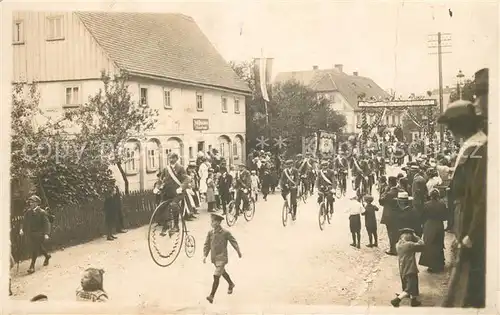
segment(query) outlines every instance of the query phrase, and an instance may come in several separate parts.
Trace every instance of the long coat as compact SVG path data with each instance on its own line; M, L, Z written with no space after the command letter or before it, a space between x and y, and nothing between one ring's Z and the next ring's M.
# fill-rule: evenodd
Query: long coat
M396 187L392 187L384 192L379 201L379 204L383 206L383 210L381 220L381 224L383 224L387 225L391 224L393 220L392 221L393 216L392 213L396 206L397 208L396 199L398 194L398 190Z
M456 226L456 238L461 241L466 235L471 239L472 248L462 248L458 253L452 271L444 306L449 307L461 307L465 306L484 307L485 303L485 288L486 230L487 154L487 143L484 135L484 139L478 139L478 144L471 146L459 161L453 176L452 182L465 182L462 192L452 192L455 198Z
M423 213L422 219L424 223L423 228L423 238L425 246L420 257L419 264L430 268L437 269L444 267L444 238L445 234L443 221L445 221L448 214L446 206L441 200L432 200L425 203Z

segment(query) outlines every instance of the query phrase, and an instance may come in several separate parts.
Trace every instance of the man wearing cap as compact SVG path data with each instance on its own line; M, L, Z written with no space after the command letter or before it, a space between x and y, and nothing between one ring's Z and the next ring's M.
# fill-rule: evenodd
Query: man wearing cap
M461 138L465 140L456 159L450 190L455 208L455 223L454 232L456 239L455 245L459 249L453 269L444 306L451 307L475 307L480 308L485 306L485 296L486 216L487 137L484 131L486 132L488 79L488 69L483 69L476 73L475 84L477 98L475 105L467 101L460 100L450 104L444 114L439 118L438 122L446 125L456 138Z
M396 251L395 246L397 242L398 238L398 234L397 223L395 219L395 214L397 205L396 200L398 193L397 182L397 178L391 175L388 179L388 189L384 192L380 198L379 203L383 208L381 220L381 224L386 225L387 232L389 240L390 248L386 252L386 254L391 255L396 255Z
M239 170L236 174L235 181L235 199L236 215L239 215L241 208L241 202L243 199L243 206L246 210L249 206L249 200L248 195L250 191L251 187L251 173L247 169L244 164L239 164Z
M413 180L412 187L413 207L418 213L422 213L424 205L428 198L428 193L426 184L427 182L423 168L419 168ZM418 236L422 236L418 234L416 230Z
M304 186L305 190L308 191L310 190L310 184L308 180L308 173L311 168L308 157L304 157L300 154L297 155L297 160L296 167L300 175L301 181Z
M334 165L334 169L338 172L339 183L343 193L345 194L347 185L346 183L348 171L348 162L343 153L341 150L335 159Z
M44 246L44 241L49 239L50 227L49 219L47 214L40 206L41 200L38 196L34 195L27 200L28 208L24 215L22 226L19 233L22 237L25 231L30 242L32 252L31 259L31 263L28 272L30 274L34 273L36 260L41 253L45 258L43 265L47 266L51 257L47 252Z
M317 180L317 185L318 189L323 195L318 197L318 203L320 204L325 196L327 199L327 211L329 211L332 215L334 210L333 204L335 200L333 193L336 187L335 174L333 170L329 169L329 165L328 161L322 161Z
M298 170L292 166L294 166L294 160L287 160L285 163L285 168L282 172L280 179L281 195L285 201L289 193L290 195L290 202L291 204L290 211L292 215L292 219L295 220L296 218L297 207L297 203L298 185L300 180L300 176Z
M173 218L174 226L171 230L171 232L179 232L179 219L181 208L181 204L184 197L184 191L189 187L189 177L188 177L185 169L178 163L179 159L178 155L172 152L169 156L169 163L165 168L162 173L164 177L163 180L162 200L165 201L164 209L170 209L164 212L165 220L162 229L161 235L165 237L168 227L167 222Z

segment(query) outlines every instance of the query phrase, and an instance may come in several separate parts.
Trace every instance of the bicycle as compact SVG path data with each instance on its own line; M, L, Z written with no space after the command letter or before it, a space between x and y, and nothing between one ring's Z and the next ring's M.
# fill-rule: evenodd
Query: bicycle
M337 174L336 178L337 180L336 197L339 198L340 198L346 194L346 189L347 175L344 171L340 170Z
M322 195L322 202L320 203L320 207L319 211L318 220L320 230L323 231L323 228L326 220L330 225L331 223L332 212L327 210L327 194L324 193L320 191L319 190L318 194L321 198ZM328 193L332 193L331 191Z
M161 267L169 267L178 257L183 245L187 257L191 259L194 255L196 250L196 242L194 236L189 234L184 217L184 216L189 213L187 206L188 199L187 201L185 196L181 203L183 207L182 215L180 215L180 220L179 231L173 231L173 218L167 219L166 222L163 218L164 214L171 216L172 212L169 204L167 205L168 201L162 201L155 209L150 220L148 232L148 245L150 254L154 262ZM173 243L172 249L166 253L161 252L158 239L164 240L171 240ZM166 230L168 235L161 235L162 233L158 236L156 234L159 229L165 231L163 224L167 225ZM163 259L167 262L162 262Z
M239 216L239 213L236 213L235 200L231 200L227 206L226 217L226 222L228 226L233 226L236 222ZM255 212L255 201L253 197L251 192L247 192L247 197L249 201L248 207L243 211L243 215L246 221L248 222L252 220L254 216Z
M299 194L297 197L298 200L302 200L305 203L307 203L307 199L308 195L307 186L305 182L306 179L303 177L301 177L299 184L299 191L298 189Z
M286 227L287 225L288 220L288 216L292 217L292 215L290 206L291 200L289 204L288 198L291 198L291 193L285 198L282 210L282 221L283 227Z

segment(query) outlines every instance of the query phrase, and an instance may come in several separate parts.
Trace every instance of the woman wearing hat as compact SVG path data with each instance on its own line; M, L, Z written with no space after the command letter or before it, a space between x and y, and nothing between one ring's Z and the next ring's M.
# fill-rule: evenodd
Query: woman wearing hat
M484 132L484 121L487 116L485 112L487 103L482 107L478 107L467 101L460 100L451 104L437 122L446 125L456 138L465 140L456 159L450 190L455 212L456 223L454 229L456 240L456 245L461 244L457 253L458 261L454 266L446 299L444 305L451 307L484 307L485 303L486 217L486 185L487 163L487 138ZM487 81L482 83L483 89L478 89L478 96L484 100L487 87ZM480 80L480 76L475 78Z
M444 238L445 234L443 221L445 221L447 217L447 209L445 204L439 199L440 195L439 191L435 188L430 191L431 200L425 203L422 219L424 223L423 232L423 238L425 246L420 257L419 264L428 267L428 272L439 272L443 270L445 265L444 248Z

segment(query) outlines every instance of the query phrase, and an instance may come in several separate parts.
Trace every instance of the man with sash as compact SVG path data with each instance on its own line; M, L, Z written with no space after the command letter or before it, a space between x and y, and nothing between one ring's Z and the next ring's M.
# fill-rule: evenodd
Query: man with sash
M452 265L453 267L444 306L449 307L464 307L485 308L486 242L486 231L487 139L488 69L482 69L475 74L475 93L477 97L475 104L462 100L451 103L437 123L445 124L457 139L461 137L464 141L456 160L451 183L451 196L455 209L455 220L454 229L455 241L453 246L457 251Z
M321 161L321 168L318 173L317 184L318 189L323 195L318 197L318 205L322 202L324 197L328 198L327 199L327 212L329 210L332 215L334 210L333 204L335 201L333 194L336 188L336 184L335 173L331 168L330 170L328 161Z
M310 191L310 184L308 180L308 173L311 168L311 166L309 162L309 157L303 157L302 154L298 154L297 157L297 162L296 167L300 175L301 181L304 186L306 192Z
M285 201L287 197L290 193L290 211L292 215L292 219L294 220L296 219L297 205L297 200L298 188L300 177L298 170L294 166L294 160L287 160L285 163L285 168L282 172L280 180L281 194Z
M339 183L341 187L342 191L342 193L346 193L347 184L346 184L348 169L348 163L343 153L343 151L340 151L338 155L336 157L334 163L334 168L337 172L339 180Z
M236 174L234 179L235 183L234 187L235 191L235 201L236 213L237 217L240 214L241 202L243 199L243 206L246 210L249 206L249 201L248 194L251 188L251 175L250 171L246 168L244 164L241 164L237 166L239 168Z
M178 155L175 153L171 153L169 157L169 164L167 165L162 173L164 177L163 180L162 201L166 201L164 211L164 223L162 229L161 235L165 236L168 229L168 221L173 219L174 225L170 232L175 233L179 231L179 217L181 213L185 190L189 188L189 177L188 177L185 169L178 163L179 159Z
M352 178L354 185L354 190L357 190L361 181L362 175L362 170L359 161L359 156L355 155L354 154L351 158L351 172Z

